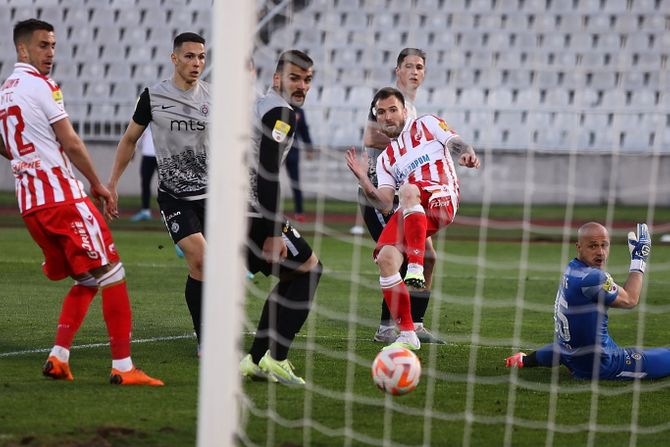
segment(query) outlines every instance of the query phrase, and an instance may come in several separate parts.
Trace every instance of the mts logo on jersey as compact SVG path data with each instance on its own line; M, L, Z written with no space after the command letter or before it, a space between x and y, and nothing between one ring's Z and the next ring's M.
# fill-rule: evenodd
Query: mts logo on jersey
M202 131L206 130L207 126L207 122L198 120L170 120L170 131Z

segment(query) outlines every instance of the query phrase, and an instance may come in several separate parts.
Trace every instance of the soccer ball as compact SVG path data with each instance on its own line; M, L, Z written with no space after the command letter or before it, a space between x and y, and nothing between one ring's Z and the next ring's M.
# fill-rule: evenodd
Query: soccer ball
M421 374L421 364L419 358L411 351L405 348L398 347L382 350L375 358L372 365L372 378L377 387L386 392L393 395L403 395L408 393L415 389L419 382Z

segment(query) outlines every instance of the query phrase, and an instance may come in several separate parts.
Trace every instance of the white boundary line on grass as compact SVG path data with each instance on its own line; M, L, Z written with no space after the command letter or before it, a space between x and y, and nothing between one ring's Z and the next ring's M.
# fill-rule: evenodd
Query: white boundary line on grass
M185 334L184 335L157 337L132 340L132 344L160 342L195 338L194 334ZM38 348L26 350L0 353L0 358L21 356L30 354L50 352L51 348ZM70 350L76 350L89 349L109 346L109 342L101 342L82 345L73 345ZM346 341L350 339L349 337L317 336L312 336L312 338L321 339L336 339L342 341ZM479 348L498 349L509 348L509 346L492 346L480 345ZM470 346L470 344L456 343L447 343L447 345L462 346ZM243 332L242 335L254 335L254 332ZM297 335L296 338L306 338L308 335Z

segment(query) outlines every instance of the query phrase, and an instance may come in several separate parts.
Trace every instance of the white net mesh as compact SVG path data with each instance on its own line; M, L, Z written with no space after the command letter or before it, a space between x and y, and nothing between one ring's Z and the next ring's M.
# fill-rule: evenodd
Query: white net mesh
M301 226L326 268L311 315L289 354L308 383L303 392L245 382L243 389L241 439L247 445L275 445L283 442L312 445L562 445L568 442L640 445L661 440L669 425L650 408L667 387L664 382L584 382L571 378L567 369L504 369L504 358L515 352L532 350L552 341L554 299L561 274L573 255L577 226L594 219L611 229L613 244L608 271L623 284L629 263L623 237L638 222L649 222L656 240L667 227L662 207L668 203L667 148L670 142L667 61L668 5L666 1L446 0L384 1L337 0L270 5L265 12L276 17L268 21L254 52L261 89L267 89L278 53L289 48L304 50L315 60L315 79L304 108L317 151L314 160L301 156L301 188L309 199L308 222ZM360 148L370 100L376 88L396 83L393 73L398 52L408 46L426 50L426 77L415 102L419 113L439 114L477 150L484 163L479 171L459 170L462 203L456 222L434 237L438 256L426 325L448 345L423 345L420 355L424 370L421 386L406 398L391 398L375 390L368 369L381 344L372 342L381 303L376 267L370 258L373 242L367 234L350 236L355 206L356 182L345 166L342 149L352 144ZM633 313L610 311L612 336L621 346L664 346L663 321L667 313L662 291L667 269L663 246L657 246L641 303ZM257 277L249 286L248 327L251 332L270 284ZM283 187L290 214L290 187L286 178Z

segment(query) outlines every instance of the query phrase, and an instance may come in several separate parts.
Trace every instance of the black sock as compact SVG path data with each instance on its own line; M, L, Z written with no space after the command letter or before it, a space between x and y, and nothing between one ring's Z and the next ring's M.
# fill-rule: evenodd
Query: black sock
M203 282L199 280L194 279L189 275L186 282L185 293L185 298L192 320L194 329L199 343L201 342L201 321L202 299L202 290Z
M270 342L270 327L275 328L278 320L279 308L278 301L280 296L285 296L288 288L288 282L279 282L273 289L267 297L263 307L252 345L249 352L251 354L253 362L257 364L269 348ZM272 326L269 321L273 322Z
M289 279L281 281L272 292L265 303L255 338L250 352L256 364L264 354L269 348L272 358L279 361L285 360L288 356L288 352L297 332L301 329L309 314L312 300L322 272L322 265L320 261L317 266L309 272L296 274Z
M411 304L411 310L412 318L414 323L423 323L425 314L428 307L431 292L429 290L415 291L410 290L409 292Z

